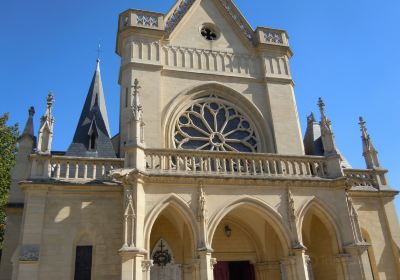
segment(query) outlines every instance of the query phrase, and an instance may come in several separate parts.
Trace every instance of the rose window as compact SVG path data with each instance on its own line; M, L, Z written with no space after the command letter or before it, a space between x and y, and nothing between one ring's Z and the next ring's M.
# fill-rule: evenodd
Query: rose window
M257 136L254 128L250 121L232 104L220 98L213 97L204 98L187 108L185 112L181 114L176 123L174 137L175 146L180 149L208 150L215 151L253 152L257 152L258 148Z

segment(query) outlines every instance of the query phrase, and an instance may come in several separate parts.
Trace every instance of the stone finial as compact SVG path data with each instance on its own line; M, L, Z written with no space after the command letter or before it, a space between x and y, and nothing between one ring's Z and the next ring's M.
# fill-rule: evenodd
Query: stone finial
M327 118L325 108L325 104L322 98L320 97L319 96L318 105L320 110L321 118L321 122L324 122L328 124L329 125L331 124L330 120Z
M140 94L139 89L142 89L140 88L138 79L136 79L134 80L133 91L133 98L132 107L134 116L137 122L138 121L142 121L143 113L143 108L140 101Z
M363 118L364 117L359 117L359 122L360 128L362 135L361 134L363 149L363 156L364 156L367 168L370 169L380 168L380 165L378 157L378 153L373 144L369 134L367 130L366 123Z
M35 110L33 106L31 106L28 111L29 115L29 117L33 117L35 114Z
M35 114L35 110L33 106L31 106L28 111L28 118L22 134L21 137L21 138L24 136L34 137L33 119L33 118Z
M307 121L309 124L312 123L316 122L315 116L313 112L312 111L308 117L307 115Z
M338 154L338 153L333 132L331 125L331 121L328 118L326 114L325 108L325 104L322 98L319 98L318 102L319 110L320 108L321 119L320 123L321 131L321 135L324 152L325 157L326 156Z
M52 91L49 91L47 98L47 108L51 108L53 106L54 102L55 101L54 96Z
M52 120L55 121L53 120L52 111L53 105L55 100L54 97L53 93L50 91L49 90L46 101L47 101L46 110L45 114L41 117L41 126L42 126L44 122Z
M140 101L140 94L139 90L140 88L138 79L135 79L131 88L132 92L129 96L129 102L130 106L127 112L129 115L127 125L128 123L128 127L127 142L125 146L125 168L135 168L139 170L146 170L146 163L144 151L145 146L144 133L143 111L143 107Z
M54 102L54 96L52 92L50 91L47 96L47 100L46 98L47 104L45 114L41 117L41 121L39 133L38 140L37 152L43 154L50 154L51 152L52 141L53 135L54 117L52 115L52 110Z

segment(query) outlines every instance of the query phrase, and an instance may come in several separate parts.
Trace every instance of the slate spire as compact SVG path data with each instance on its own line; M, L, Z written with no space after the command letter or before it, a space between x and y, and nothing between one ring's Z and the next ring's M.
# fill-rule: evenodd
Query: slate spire
M67 152L67 156L92 157L111 158L115 158L116 154L111 143L108 117L100 72L100 60L97 59L96 69L85 101L72 143Z

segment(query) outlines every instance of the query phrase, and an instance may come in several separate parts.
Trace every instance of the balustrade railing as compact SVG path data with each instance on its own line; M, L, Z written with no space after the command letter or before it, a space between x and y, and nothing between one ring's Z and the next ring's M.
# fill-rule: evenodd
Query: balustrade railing
M272 178L299 179L333 179L329 172L326 158L314 156L291 156L271 154L250 153L214 152L168 149L145 149L146 171L148 175L208 176L251 178ZM77 181L82 180L86 181L110 179L108 175L111 170L124 168L124 159L93 158L71 157L55 155L39 155L35 154L30 156L32 163L31 178ZM343 171L349 185L353 187L361 186L379 188L380 185L386 185L385 171L374 170L344 169Z
M31 178L49 178L59 180L99 180L106 179L109 172L114 169L123 168L124 163L123 159L112 159L90 158L69 157L61 156L48 156L34 155L32 158L33 164Z
M268 154L236 153L224 152L212 152L179 150L154 149L145 150L147 171L151 173L199 175L238 176L267 177L279 176L284 177L310 178L314 177L325 178L329 178L326 169L324 157L287 156Z
M344 173L348 180L350 186L354 187L361 186L368 186L377 188L378 187L378 183L376 179L377 173L373 170L348 169L344 169Z
M125 29L129 27L139 27L152 29L163 30L164 28L164 15L160 13L146 11L131 9L120 15L119 24L119 29L121 30Z

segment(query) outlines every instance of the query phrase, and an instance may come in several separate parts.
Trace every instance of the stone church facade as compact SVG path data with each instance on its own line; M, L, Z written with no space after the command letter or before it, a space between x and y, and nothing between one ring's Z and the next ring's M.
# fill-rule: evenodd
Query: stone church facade
M301 133L289 61L292 55L286 31L262 27L253 30L231 0L178 0L167 14L130 9L119 16L116 52L121 58L120 75L120 125L118 134L111 138L99 61L71 144L66 152L52 152L54 121L52 110L55 97L50 93L47 98L47 108L40 120L39 134L35 136L33 127L34 109L30 109L26 126L20 138L16 166L13 171L4 250L0 270L0 280L160 280L219 280L238 279L261 280L400 279L400 231L393 200L398 193L390 187L363 119L359 118L366 169L353 169L336 145L331 122L323 100L318 101L320 118L310 114L304 139Z

